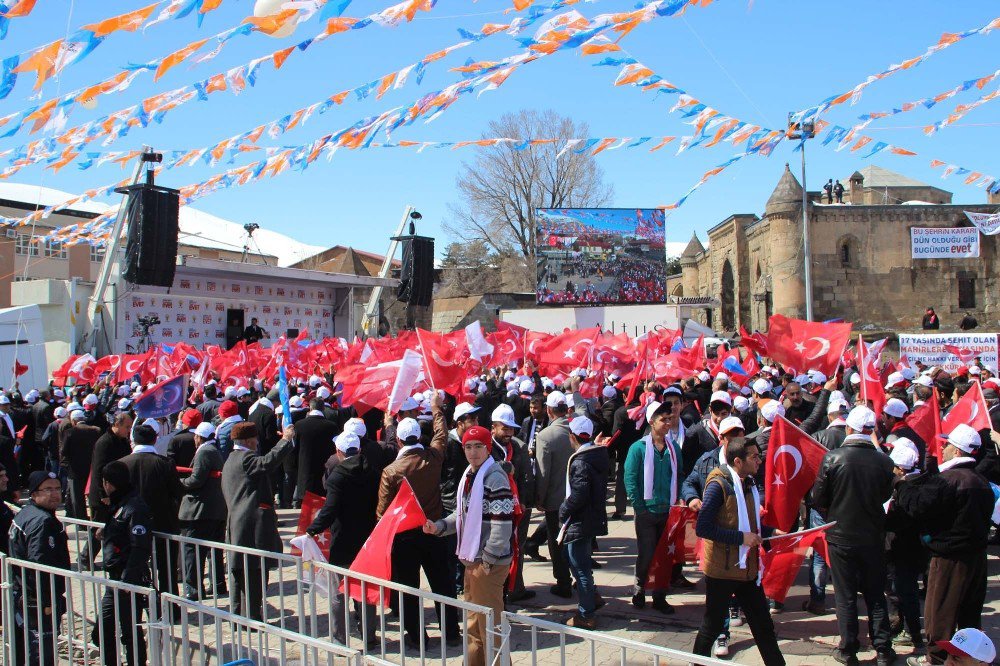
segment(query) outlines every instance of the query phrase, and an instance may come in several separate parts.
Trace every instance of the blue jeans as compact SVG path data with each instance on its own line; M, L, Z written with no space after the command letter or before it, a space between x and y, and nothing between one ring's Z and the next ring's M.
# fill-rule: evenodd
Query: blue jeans
M822 603L825 602L826 592L826 588L829 578L829 569L826 563L820 555L814 550L811 559L809 574L810 601ZM819 527L826 522L819 513L814 509L809 509L809 528Z
M592 571L592 540L588 537L564 544L566 555L570 569L577 582L577 590L579 602L578 611L581 616L590 619L595 613L595 584Z

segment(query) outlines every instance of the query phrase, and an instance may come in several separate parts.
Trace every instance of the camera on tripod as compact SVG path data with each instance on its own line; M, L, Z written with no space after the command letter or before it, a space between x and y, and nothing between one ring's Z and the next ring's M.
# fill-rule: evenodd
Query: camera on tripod
M147 329L153 326L157 325L162 322L156 314L143 317L139 317L137 321L140 326Z

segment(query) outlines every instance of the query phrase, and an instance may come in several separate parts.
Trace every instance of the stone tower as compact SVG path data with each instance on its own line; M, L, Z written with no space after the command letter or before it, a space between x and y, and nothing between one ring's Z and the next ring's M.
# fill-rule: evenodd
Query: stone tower
M786 164L783 173L765 206L764 217L769 223L771 245L770 249L772 284L773 313L802 319L805 315L803 265L803 242L801 222L802 188Z
M706 250L698 238L695 232L679 259L682 270L682 277L683 295L686 297L695 297L700 295L699 282L699 271L697 257Z

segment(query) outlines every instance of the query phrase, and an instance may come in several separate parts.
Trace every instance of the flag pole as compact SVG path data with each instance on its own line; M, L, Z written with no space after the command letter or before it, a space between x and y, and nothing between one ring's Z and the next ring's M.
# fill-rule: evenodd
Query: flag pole
M836 524L838 521L833 521L816 527L803 530L782 535L776 535L761 539L765 542L777 539L786 538L792 536L803 536L810 533L826 529Z

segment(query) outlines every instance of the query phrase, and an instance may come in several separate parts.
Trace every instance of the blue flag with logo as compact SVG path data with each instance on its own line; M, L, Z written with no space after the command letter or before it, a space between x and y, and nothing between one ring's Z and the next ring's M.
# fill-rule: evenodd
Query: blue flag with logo
M154 386L139 396L135 403L135 414L141 418L159 418L166 417L179 412L185 407L186 401L189 375L185 374L162 382Z
M291 420L287 379L286 368L283 364L279 369L279 380L278 385L280 401L282 406L282 427L284 428L291 425Z

